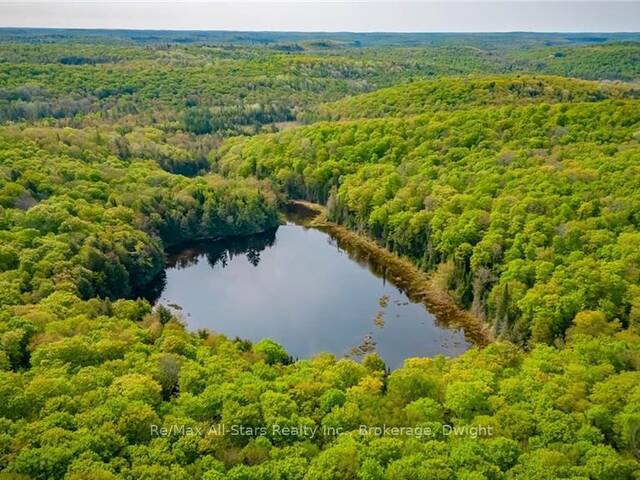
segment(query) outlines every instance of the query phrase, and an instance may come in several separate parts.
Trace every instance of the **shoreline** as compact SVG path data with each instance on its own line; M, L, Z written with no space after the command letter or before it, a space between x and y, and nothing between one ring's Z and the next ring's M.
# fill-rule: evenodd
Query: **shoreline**
M495 339L486 322L469 312L458 307L448 293L435 285L431 276L420 269L407 259L401 257L382 246L367 236L354 232L346 227L328 220L326 214L326 209L322 205L302 200L290 200L289 205L301 207L317 214L303 225L327 232L338 240L361 249L377 259L387 267L393 282L399 287L413 300L422 303L433 316L438 324L450 327L458 327L463 329L465 337L476 346L482 347L492 343Z

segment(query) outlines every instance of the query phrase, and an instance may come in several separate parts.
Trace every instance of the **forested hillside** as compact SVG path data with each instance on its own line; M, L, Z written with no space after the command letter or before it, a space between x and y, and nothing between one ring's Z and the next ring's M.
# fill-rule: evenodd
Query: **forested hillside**
M635 42L626 42L615 45L593 45L578 49L568 48L546 48L525 53L518 55L518 61L526 63L537 71L555 74L588 79L600 79L604 78L626 80L637 80L640 73L640 53ZM608 72L603 75L604 71Z
M252 46L220 44L191 44L111 42L96 45L76 42L68 43L14 43L13 37L0 29L0 121L43 121L47 124L89 126L98 124L159 125L165 130L201 134L229 135L255 133L265 126L278 129L278 123L304 119L307 111L317 104L419 78L487 73L531 72L560 74L589 79L632 80L640 78L640 46L637 42L609 43L593 46L578 43L570 47L560 41L557 48L535 49L541 40L514 37L513 44L523 43L519 49L481 39L465 44L456 38L426 47L383 47L367 48L309 42L303 44L279 43ZM580 90L590 89L584 83Z
M553 34L462 35L338 34L334 37L260 33L48 31L0 30L0 479L255 480L640 480L640 99L637 81L640 47L632 35L605 37ZM496 341L456 357L412 358L391 372L375 352L358 361L326 354L294 361L281 346L268 338L256 343L210 331L191 332L175 312L139 298L139 289L153 283L164 267L168 248L189 241L247 235L274 229L280 221L278 208L293 198L325 204L331 220L376 241L429 273L440 290L488 324Z
M289 195L328 204L331 218L381 240L388 248L407 256L426 269L433 270L461 304L488 319L497 332L521 343L531 340L549 342L562 337L577 312L595 309L626 324L639 322L637 259L640 197L638 130L640 123L638 101L607 100L595 103L491 107L411 117L320 124L279 134L226 144L215 163L221 173L272 178Z
M82 298L102 297L118 298L129 296L135 288L148 283L164 266L163 248L189 239L253 233L277 226L275 197L267 187L253 182L231 182L212 175L191 180L168 174L151 162L139 160L124 161L113 155L103 154L92 145L77 144L67 147L74 135L67 131L68 137L40 147L10 129L0 130L0 205L2 209L0 295L3 306L36 302L59 290L71 292Z
M345 98L335 102L319 105L313 115L308 115L315 119L329 120L404 116L480 107L506 105L513 106L537 103L564 103L593 102L608 99L640 98L640 86L628 83L584 81L552 76L516 75L518 76L490 76L450 77L406 83L364 94Z

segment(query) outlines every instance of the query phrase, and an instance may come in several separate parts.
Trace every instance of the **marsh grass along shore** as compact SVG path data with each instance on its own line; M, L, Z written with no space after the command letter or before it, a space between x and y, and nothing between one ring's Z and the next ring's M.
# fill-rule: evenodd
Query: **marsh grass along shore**
M490 329L483 320L475 316L471 312L463 310L456 306L448 294L437 286L433 278L421 270L408 260L396 255L365 235L353 231L343 226L328 220L326 210L322 205L301 200L292 200L289 209L299 209L298 219L303 225L327 232L339 242L361 250L374 259L377 264L384 266L386 278L393 278L394 283L406 293L408 297L415 301L423 303L429 312L433 313L439 325L462 328L467 339L479 346L483 346L493 341L494 337Z

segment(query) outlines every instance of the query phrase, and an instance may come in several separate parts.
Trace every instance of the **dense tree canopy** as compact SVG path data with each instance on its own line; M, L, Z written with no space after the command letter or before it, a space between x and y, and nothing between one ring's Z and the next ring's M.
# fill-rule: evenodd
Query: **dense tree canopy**
M497 343L482 350L472 350L456 359L412 359L388 376L374 355L361 364L327 355L289 364L278 346L262 342L251 348L216 334L188 334L174 319L166 323L144 301L82 301L69 292L56 292L38 304L2 310L2 373L0 377L0 417L3 425L1 467L29 478L306 479L455 479L460 478L515 479L584 478L621 480L637 478L637 429L640 404L640 337L592 313L577 321L563 350L539 345L526 355L509 343ZM235 425L253 429L242 435L219 435L223 427L230 433ZM402 434L381 436L374 428L385 428L403 428ZM286 427L308 427L294 435L282 433ZM175 425L187 426L187 433L169 430ZM161 435L155 427L168 429Z
M611 39L581 35L334 35L202 32L0 32L0 479L253 480L640 480L640 103L637 84L601 81L639 78L638 39L624 33ZM411 358L392 373L375 352L358 361L326 354L294 361L279 344L268 338L254 343L209 331L189 332L178 313L138 298L138 291L163 271L166 249L186 241L244 235L270 230L279 224L278 205L291 198L325 203L331 219L372 238L430 273L442 290L492 326L497 341L484 348L475 347L456 358ZM514 72L552 73L600 80L596 82Z
M447 110L456 110L474 108L485 105L516 105L536 103L563 103L594 102L609 98L640 98L640 89L632 83L583 81L561 77L545 76L517 75L518 76L480 76L460 78L453 77L413 82L377 90L368 94L348 97L333 103L318 105L316 117L330 120L414 115Z
M640 108L637 100L605 100L593 103L488 107L418 116L407 119L389 118L332 124L323 123L296 130L227 144L218 155L217 167L221 172L272 178L289 195L328 203L333 219L380 239L391 249L434 271L462 305L489 319L497 332L522 343L529 340L549 342L562 337L576 314L583 310L601 310L609 320L619 319L625 326L638 322L638 297L640 284L636 254L640 223L640 192L638 132Z
M70 291L83 297L123 297L152 280L164 267L163 247L187 240L253 233L278 225L274 196L266 186L251 182L232 182L213 176L191 179L166 173L151 162L134 159L126 161L93 148L80 131L46 131L46 138L36 132L0 130L0 205L2 213L0 280L2 305L37 301L57 290ZM26 137L31 135L38 139L38 144Z
M640 45L636 42L618 42L594 46L577 43L571 46L536 48L540 40L511 38L512 45L522 42L525 48L510 48L510 44L493 43L480 38L461 45L458 39L422 47L403 47L347 48L338 44L332 49L310 41L304 48L283 48L282 44L259 46L169 44L162 42L141 45L128 43L89 45L82 43L5 43L0 31L0 121L41 121L73 126L112 123L158 125L165 130L182 130L188 133L223 135L255 133L265 126L276 128L283 122L309 118L309 110L316 104L418 78L465 74L525 72L558 74L590 79L631 80L640 77ZM589 89L573 86L572 91Z

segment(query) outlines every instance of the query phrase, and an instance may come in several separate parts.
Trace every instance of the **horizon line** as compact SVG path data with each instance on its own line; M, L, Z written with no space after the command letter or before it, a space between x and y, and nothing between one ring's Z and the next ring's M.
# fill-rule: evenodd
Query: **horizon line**
M434 30L430 31L372 30L285 30L273 29L275 30L254 29L241 30L229 29L165 28L123 27L114 28L98 27L68 27L46 26L0 26L0 30L61 30L84 31L126 31L165 32L190 32L207 33L211 32L228 33L281 33L304 34L393 34L400 35L429 34L537 34L541 35L548 34L622 34L640 34L640 30L636 31L626 30L575 30L519 30L505 31L483 30Z

